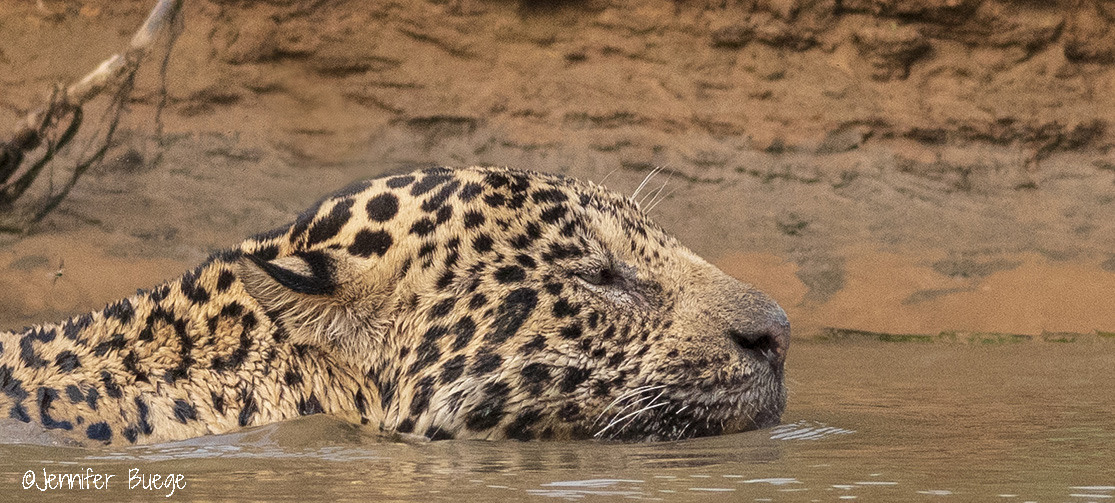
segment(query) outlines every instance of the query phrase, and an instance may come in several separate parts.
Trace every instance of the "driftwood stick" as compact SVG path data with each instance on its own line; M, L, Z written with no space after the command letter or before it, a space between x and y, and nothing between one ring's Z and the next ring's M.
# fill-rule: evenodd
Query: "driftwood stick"
M126 69L134 69L144 57L161 31L172 22L181 6L181 0L159 0L141 27L134 35L127 50L121 54L115 54L104 61L94 70L67 88L58 101L74 107L80 107L99 94L112 83L117 82ZM21 126L33 128L40 125L47 109L43 108L29 114Z
M174 22L181 8L182 0L159 0L134 36L125 51L111 56L100 64L97 68L69 86L56 89L47 105L33 111L19 121L9 139L0 143L0 207L0 214L24 193L40 170L44 161L49 161L57 151L68 143L80 122L80 111L85 104L109 88L132 81L139 65L161 33ZM35 162L13 181L9 182L27 160L26 155L40 146L44 140L48 141L47 151L39 162ZM61 123L71 125L57 142L49 142L46 135ZM75 172L71 183L81 174Z

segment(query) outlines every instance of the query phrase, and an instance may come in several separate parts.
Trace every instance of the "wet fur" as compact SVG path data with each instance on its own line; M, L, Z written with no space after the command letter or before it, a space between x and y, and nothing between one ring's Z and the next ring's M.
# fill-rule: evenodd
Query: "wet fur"
M321 413L391 432L425 435L430 438L546 439L551 438L672 439L745 430L777 423L785 403L782 369L788 332L784 313L772 300L710 266L654 224L636 202L593 184L558 176L500 168L475 167L455 170L440 168L360 182L327 197L289 225L249 239L173 281L68 321L0 333L0 414L85 443L138 444L176 440Z

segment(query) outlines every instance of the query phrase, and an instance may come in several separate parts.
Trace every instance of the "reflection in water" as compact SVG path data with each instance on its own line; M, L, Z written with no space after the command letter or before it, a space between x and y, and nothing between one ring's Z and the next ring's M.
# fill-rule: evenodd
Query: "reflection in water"
M1115 368L1115 347L1104 344L1025 344L1010 346L797 343L789 361L790 405L782 426L762 431L660 444L625 444L594 442L507 442L451 441L411 444L387 442L375 432L319 416L218 437L207 437L169 444L105 451L34 445L0 445L0 501L85 501L165 499L164 494L131 489L123 482L103 491L21 489L24 472L72 473L87 467L125 479L130 468L149 473L181 473L187 485L167 501L460 501L555 500L619 501L632 499L662 501L1009 501L1115 501L1115 391L1109 369Z
M838 435L855 433L855 431L846 429L828 426L821 423L810 421L798 421L791 424L777 426L771 430L771 439L776 440L818 440L833 435Z
M753 479L742 481L745 484L750 484L763 483L778 486L793 484L800 484L801 482L793 478L762 478L760 479Z
M631 484L644 484L643 480L605 479L592 479L588 480L568 481L553 482L541 485L553 489L529 489L525 492L534 495L568 499L579 499L588 495L605 496L635 497L644 495L642 491L632 488Z

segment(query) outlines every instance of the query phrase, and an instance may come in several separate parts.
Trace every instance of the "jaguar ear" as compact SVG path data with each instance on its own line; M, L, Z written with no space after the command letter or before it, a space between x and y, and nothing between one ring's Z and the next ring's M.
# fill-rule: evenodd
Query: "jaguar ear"
M338 250L327 249L302 252L268 261L249 254L239 261L238 272L246 290L262 307L274 316L289 334L292 342L310 344L335 353L350 362L361 363L372 357L382 345L384 336L393 316L389 300L394 290L395 278L372 261L357 258Z
M302 252L292 256L280 258L273 261L266 261L254 255L246 255L247 259L262 272L275 284L266 286L275 287L281 287L293 293L315 296L326 296L334 294L337 288L336 276L337 268L336 261L325 252L321 251ZM256 277L264 283L270 282L261 277ZM257 285L262 286L259 282L253 282Z

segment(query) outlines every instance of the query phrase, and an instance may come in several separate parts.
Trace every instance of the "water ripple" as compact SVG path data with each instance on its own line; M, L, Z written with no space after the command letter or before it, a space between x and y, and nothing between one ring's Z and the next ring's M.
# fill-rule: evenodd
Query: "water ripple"
M851 434L856 431L829 426L822 423L811 421L799 421L794 423L779 426L772 429L770 438L773 440L818 440L829 436Z

